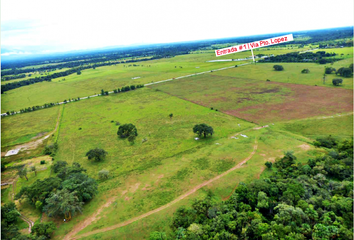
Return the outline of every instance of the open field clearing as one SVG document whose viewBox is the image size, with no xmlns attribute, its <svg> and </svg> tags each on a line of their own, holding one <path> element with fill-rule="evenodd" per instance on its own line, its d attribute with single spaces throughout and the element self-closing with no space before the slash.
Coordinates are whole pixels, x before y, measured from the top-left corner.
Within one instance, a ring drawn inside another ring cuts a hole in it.
<svg viewBox="0 0 354 240">
<path fill-rule="evenodd" d="M 353 115 L 352 113 L 349 115 L 343 115 L 339 114 L 332 117 L 327 118 L 323 119 L 307 119 L 295 120 L 287 122 L 278 123 L 275 127 L 279 129 L 291 132 L 305 136 L 310 138 L 315 139 L 319 137 L 325 137 L 329 135 L 334 136 L 338 138 L 353 138 Z"/>
<path fill-rule="evenodd" d="M 233 115 L 246 120 L 263 124 L 286 120 L 306 118 L 321 115 L 328 115 L 352 111 L 352 91 L 344 89 L 309 86 L 287 83 L 281 83 L 261 81 L 250 79 L 244 79 L 236 77 L 230 77 L 207 74 L 209 75 L 197 76 L 186 79 L 178 80 L 151 86 L 151 88 L 160 90 L 189 101 L 208 107 L 212 107 L 228 114 Z"/>
<path fill-rule="evenodd" d="M 100 67 L 93 69 L 84 70 L 81 75 L 74 74 L 61 78 L 57 78 L 49 82 L 44 82 L 38 83 L 8 91 L 2 95 L 2 112 L 18 110 L 22 108 L 34 106 L 52 102 L 60 102 L 68 99 L 87 96 L 99 93 L 102 89 L 111 91 L 116 88 L 134 84 L 144 84 L 195 73 L 244 63 L 246 61 L 209 63 L 205 61 L 216 59 L 214 52 L 207 52 L 209 53 L 180 55 L 175 57 L 141 62 L 114 65 L 110 66 Z M 227 55 L 217 59 L 243 58 L 251 55 L 250 51 Z M 266 50 L 257 52 L 257 54 L 282 54 L 296 50 L 287 48 L 286 50 Z M 137 79 L 131 79 L 136 77 L 141 77 Z"/>
<path fill-rule="evenodd" d="M 55 107 L 39 111 L 37 111 L 24 114 L 20 114 L 12 116 L 6 118 L 2 118 L 1 138 L 2 144 L 2 149 L 6 147 L 23 143 L 39 138 L 54 129 L 56 124 L 58 115 L 59 107 Z"/>
<path fill-rule="evenodd" d="M 161 212 L 155 213 L 130 224 L 120 227 L 120 224 L 107 227 L 111 224 L 106 225 L 106 221 L 116 221 L 118 217 L 124 210 L 118 211 L 121 205 L 127 205 L 122 202 L 117 204 L 114 202 L 102 210 L 102 213 L 95 219 L 98 219 L 77 235 L 77 238 L 88 239 L 95 239 L 99 238 L 106 239 L 110 239 L 114 236 L 124 239 L 138 239 L 147 238 L 151 229 L 154 230 L 170 232 L 169 226 L 171 225 L 172 215 L 176 208 L 182 205 L 190 205 L 194 199 L 201 199 L 209 188 L 215 194 L 214 198 L 218 201 L 227 199 L 240 181 L 247 182 L 255 178 L 259 177 L 260 173 L 264 170 L 264 163 L 267 161 L 274 161 L 276 157 L 282 156 L 284 150 L 294 150 L 296 154 L 304 158 L 310 157 L 307 151 L 314 148 L 303 142 L 283 135 L 266 128 L 258 131 L 247 131 L 247 134 L 255 135 L 257 139 L 257 149 L 254 155 L 240 168 L 227 174 L 218 180 L 209 184 L 186 198 L 161 210 Z M 138 194 L 139 190 L 138 191 L 134 194 Z M 119 212 L 118 216 L 116 212 Z"/>
<path fill-rule="evenodd" d="M 345 78 L 338 76 L 333 73 L 326 76 L 326 82 L 324 85 L 323 82 L 324 66 L 333 67 L 337 69 L 341 67 L 348 67 L 354 61 L 351 59 L 346 59 L 334 63 L 333 65 L 329 64 L 321 65 L 314 63 L 260 63 L 247 65 L 239 68 L 234 68 L 223 71 L 219 71 L 214 73 L 215 75 L 224 76 L 229 76 L 236 77 L 253 79 L 265 81 L 268 79 L 275 82 L 291 83 L 307 85 L 314 86 L 323 86 L 327 87 L 336 88 L 353 89 L 353 78 Z M 335 78 L 343 78 L 343 84 L 339 86 L 334 86 L 331 80 Z M 274 71 L 273 66 L 275 65 L 282 65 L 285 69 L 282 71 Z M 311 73 L 303 74 L 300 72 L 304 69 L 309 69 Z"/>
</svg>

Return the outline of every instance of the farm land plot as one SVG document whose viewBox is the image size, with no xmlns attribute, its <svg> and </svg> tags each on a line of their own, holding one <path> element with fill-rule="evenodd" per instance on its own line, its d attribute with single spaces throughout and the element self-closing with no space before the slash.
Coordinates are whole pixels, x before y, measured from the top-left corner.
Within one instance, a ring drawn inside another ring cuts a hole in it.
<svg viewBox="0 0 354 240">
<path fill-rule="evenodd" d="M 48 132 L 52 131 L 55 127 L 58 115 L 59 107 L 54 107 L 43 110 L 21 114 L 16 115 L 2 118 L 1 129 L 1 138 L 2 150 L 5 150 L 6 147 L 19 144 L 24 143 L 44 135 Z"/>
<path fill-rule="evenodd" d="M 235 77 L 220 76 L 212 74 L 201 76 L 197 76 L 187 79 L 182 79 L 178 81 L 173 81 L 151 86 L 151 88 L 160 90 L 189 101 L 208 107 L 212 107 L 228 114 L 257 123 L 262 124 L 288 120 L 306 118 L 321 115 L 329 115 L 338 113 L 351 112 L 353 108 L 352 98 L 353 94 L 351 90 L 336 88 L 329 88 L 318 86 L 309 86 L 297 84 L 260 81 Z"/>
<path fill-rule="evenodd" d="M 52 82 L 43 82 L 30 85 L 8 91 L 2 95 L 2 112 L 11 111 L 17 111 L 23 108 L 41 105 L 52 102 L 59 102 L 73 98 L 89 96 L 95 94 L 100 93 L 101 89 L 108 91 L 128 85 L 144 84 L 168 79 L 191 74 L 235 65 L 244 63 L 247 61 L 210 63 L 205 61 L 216 60 L 214 52 L 206 52 L 208 53 L 180 55 L 175 57 L 155 60 L 131 63 L 100 67 L 93 69 L 83 70 L 81 75 L 73 74 L 65 77 L 53 79 Z M 293 49 L 285 50 L 269 50 L 259 51 L 259 53 L 268 54 L 283 54 L 289 52 L 296 51 Z M 225 59 L 250 57 L 250 52 L 243 52 L 239 54 L 231 56 L 225 56 Z M 131 79 L 136 77 L 141 77 L 137 79 Z"/>
</svg>

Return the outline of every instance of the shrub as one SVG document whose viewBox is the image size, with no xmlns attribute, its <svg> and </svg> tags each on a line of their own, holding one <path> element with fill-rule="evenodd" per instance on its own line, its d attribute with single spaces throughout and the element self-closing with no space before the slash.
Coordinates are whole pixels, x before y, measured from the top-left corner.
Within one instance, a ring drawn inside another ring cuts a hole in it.
<svg viewBox="0 0 354 240">
<path fill-rule="evenodd" d="M 273 67 L 275 71 L 283 71 L 284 69 L 282 65 L 274 65 Z"/>
<path fill-rule="evenodd" d="M 270 169 L 272 168 L 272 162 L 267 161 L 265 164 L 269 170 Z"/>
<path fill-rule="evenodd" d="M 88 158 L 88 160 L 94 159 L 96 161 L 100 161 L 104 160 L 106 155 L 108 154 L 105 150 L 97 148 L 93 149 L 92 149 L 87 152 L 86 155 Z"/>
<path fill-rule="evenodd" d="M 306 73 L 306 74 L 310 72 L 310 70 L 308 69 L 304 69 L 300 72 L 302 73 Z"/>
<path fill-rule="evenodd" d="M 98 172 L 99 179 L 103 180 L 104 179 L 108 179 L 109 175 L 109 170 L 103 169 L 102 170 Z"/>
<path fill-rule="evenodd" d="M 342 84 L 343 80 L 341 79 L 333 79 L 332 81 L 333 85 L 338 86 L 340 85 L 338 84 Z"/>
<path fill-rule="evenodd" d="M 126 138 L 132 135 L 134 136 L 138 136 L 137 130 L 135 126 L 136 125 L 130 124 L 124 124 L 122 125 L 118 128 L 118 130 L 117 135 L 122 138 Z"/>
<path fill-rule="evenodd" d="M 45 160 L 41 160 L 40 163 L 41 165 L 45 164 Z"/>
</svg>

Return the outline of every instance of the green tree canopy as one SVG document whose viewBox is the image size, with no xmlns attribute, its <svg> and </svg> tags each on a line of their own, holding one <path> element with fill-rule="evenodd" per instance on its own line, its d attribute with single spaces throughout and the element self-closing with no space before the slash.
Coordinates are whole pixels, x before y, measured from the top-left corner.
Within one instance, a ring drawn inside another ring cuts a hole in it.
<svg viewBox="0 0 354 240">
<path fill-rule="evenodd" d="M 88 158 L 88 160 L 94 159 L 96 161 L 100 161 L 104 160 L 107 154 L 108 154 L 105 150 L 97 148 L 93 149 L 92 149 L 87 152 L 86 155 Z"/>
<path fill-rule="evenodd" d="M 200 136 L 204 135 L 205 139 L 207 136 L 208 135 L 213 135 L 214 132 L 212 127 L 207 125 L 203 123 L 204 124 L 198 124 L 193 127 L 193 132 L 199 135 Z"/>
<path fill-rule="evenodd" d="M 126 138 L 132 135 L 133 136 L 138 136 L 137 129 L 134 124 L 129 123 L 131 124 L 124 124 L 120 126 L 119 126 L 118 130 L 117 135 L 122 138 Z"/>
<path fill-rule="evenodd" d="M 54 193 L 50 196 L 52 197 L 46 199 L 46 201 L 47 205 L 43 209 L 50 217 L 55 216 L 63 216 L 69 221 L 75 213 L 80 212 L 82 212 L 82 207 L 84 203 L 80 201 L 78 196 L 76 192 L 69 192 L 69 190 L 64 188 L 65 189 L 59 190 L 58 190 Z"/>
</svg>

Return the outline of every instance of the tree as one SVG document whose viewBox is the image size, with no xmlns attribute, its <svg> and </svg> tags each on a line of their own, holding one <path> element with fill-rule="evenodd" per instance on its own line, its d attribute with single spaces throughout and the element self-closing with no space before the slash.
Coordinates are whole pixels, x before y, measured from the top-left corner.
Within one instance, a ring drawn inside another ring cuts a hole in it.
<svg viewBox="0 0 354 240">
<path fill-rule="evenodd" d="M 151 233 L 150 232 L 150 236 L 149 239 L 152 240 L 167 240 L 166 234 L 164 232 L 160 232 L 156 231 Z"/>
<path fill-rule="evenodd" d="M 8 224 L 11 224 L 17 222 L 17 220 L 20 215 L 20 214 L 17 209 L 15 203 L 11 202 L 6 204 L 2 206 L 1 207 L 1 221 L 3 221 Z"/>
<path fill-rule="evenodd" d="M 128 140 L 131 144 L 134 144 L 134 142 L 136 138 L 136 136 L 134 135 L 129 135 Z"/>
<path fill-rule="evenodd" d="M 87 152 L 86 155 L 88 158 L 88 160 L 94 159 L 96 161 L 100 161 L 104 160 L 107 154 L 108 154 L 105 150 L 97 148 L 93 149 L 92 149 Z"/>
<path fill-rule="evenodd" d="M 331 73 L 336 71 L 336 69 L 330 67 L 326 67 L 325 70 L 325 74 L 331 74 Z"/>
<path fill-rule="evenodd" d="M 204 135 L 205 139 L 207 136 L 207 135 L 211 135 L 212 136 L 214 132 L 212 127 L 207 125 L 203 123 L 204 124 L 198 124 L 193 127 L 193 132 L 199 135 L 200 136 Z"/>
<path fill-rule="evenodd" d="M 137 129 L 134 124 L 129 123 L 131 124 L 124 124 L 120 126 L 119 126 L 118 130 L 117 135 L 122 138 L 126 138 L 130 136 L 130 135 L 137 136 L 138 136 Z"/>
<path fill-rule="evenodd" d="M 77 72 L 77 75 L 81 75 L 81 71 L 79 69 Z"/>
<path fill-rule="evenodd" d="M 103 169 L 102 170 L 98 172 L 98 175 L 100 179 L 108 179 L 109 175 L 109 170 Z"/>
<path fill-rule="evenodd" d="M 23 167 L 18 170 L 18 174 L 21 178 L 24 177 L 25 177 L 28 182 L 27 173 L 27 168 L 25 167 Z"/>
<path fill-rule="evenodd" d="M 64 215 L 65 219 L 69 221 L 76 212 L 82 212 L 82 207 L 84 203 L 79 201 L 79 199 L 75 192 L 71 192 L 70 193 L 68 189 L 64 189 L 60 190 L 56 190 L 58 191 L 52 195 L 51 197 L 46 199 L 47 204 L 44 208 L 44 212 L 46 212 L 47 213 L 49 217 L 56 216 L 60 216 Z"/>
<path fill-rule="evenodd" d="M 270 169 L 272 168 L 272 162 L 267 161 L 265 164 L 269 170 Z"/>
<path fill-rule="evenodd" d="M 35 173 L 35 176 L 37 176 L 37 171 L 35 166 L 32 166 L 30 167 L 31 171 Z"/>
<path fill-rule="evenodd" d="M 69 192 L 76 192 L 76 196 L 78 197 L 80 202 L 86 202 L 92 199 L 95 194 L 96 196 L 97 192 L 98 185 L 95 179 L 89 178 L 86 174 L 80 173 L 73 173 L 68 176 L 62 183 L 62 188 L 65 189 L 69 190 Z"/>
<path fill-rule="evenodd" d="M 172 119 L 173 115 L 173 113 L 169 114 L 170 119 Z"/>
<path fill-rule="evenodd" d="M 284 69 L 282 65 L 274 65 L 273 67 L 275 71 L 283 71 Z"/>
<path fill-rule="evenodd" d="M 55 162 L 52 167 L 52 168 L 54 172 L 54 173 L 58 173 L 59 171 L 67 166 L 67 162 L 65 161 L 55 161 Z"/>
<path fill-rule="evenodd" d="M 56 229 L 54 222 L 38 222 L 40 223 L 35 223 L 32 228 L 32 234 L 34 234 L 39 237 L 40 236 L 45 236 L 46 238 L 50 238 L 52 234 Z"/>
<path fill-rule="evenodd" d="M 342 85 L 343 79 L 333 79 L 332 82 L 334 86 L 339 86 L 341 83 Z"/>
</svg>

